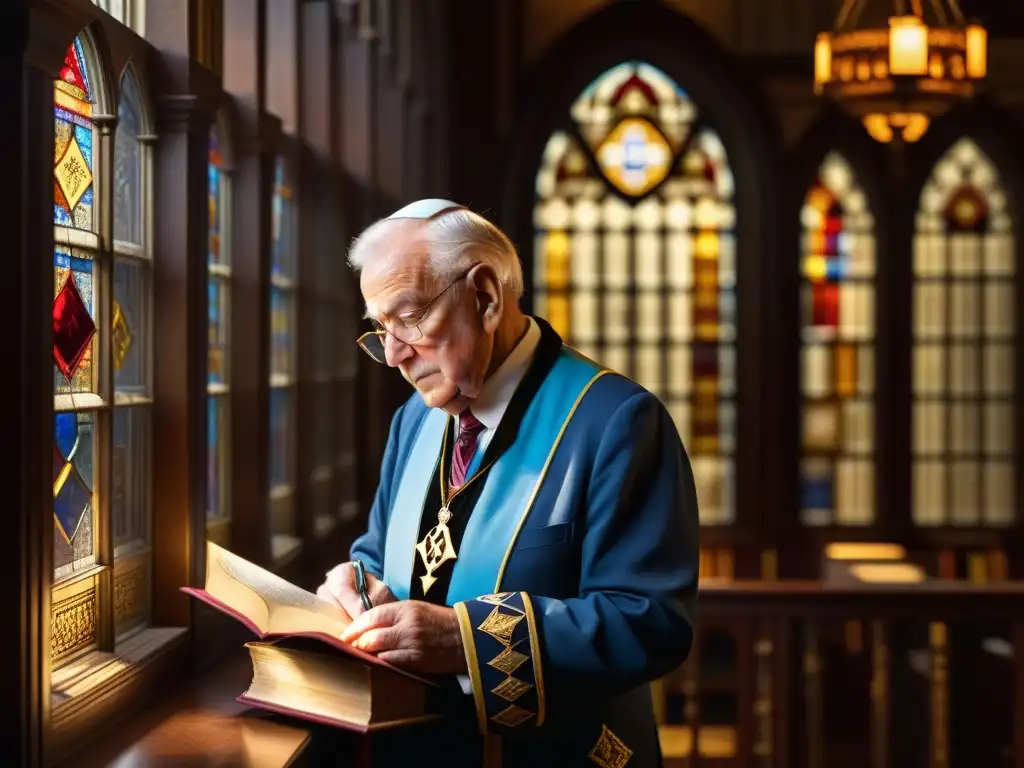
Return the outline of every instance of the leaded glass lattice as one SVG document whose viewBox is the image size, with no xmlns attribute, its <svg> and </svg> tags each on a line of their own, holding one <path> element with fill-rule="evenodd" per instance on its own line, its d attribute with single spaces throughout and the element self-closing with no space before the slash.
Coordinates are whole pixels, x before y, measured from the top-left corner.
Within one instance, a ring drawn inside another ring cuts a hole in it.
<svg viewBox="0 0 1024 768">
<path fill-rule="evenodd" d="M 54 300 L 52 316 L 53 322 L 54 395 L 71 395 L 71 408 L 74 403 L 74 395 L 97 392 L 96 373 L 94 369 L 94 353 L 97 345 L 95 315 L 95 263 L 92 252 L 86 249 L 72 248 L 57 245 L 54 249 Z"/>
<path fill-rule="evenodd" d="M 81 40 L 76 38 L 66 52 L 64 63 L 54 87 L 55 135 L 54 180 L 54 224 L 92 231 L 95 225 L 93 213 L 94 201 L 94 129 L 92 121 L 92 93 L 89 70 Z"/>
<path fill-rule="evenodd" d="M 59 412 L 54 415 L 54 439 L 53 498 L 55 523 L 54 552 L 54 567 L 58 576 L 68 575 L 72 570 L 91 566 L 95 561 L 93 535 L 94 500 L 95 458 L 96 438 L 94 412 Z"/>
<path fill-rule="evenodd" d="M 1016 242 L 1007 200 L 998 169 L 971 139 L 961 139 L 938 161 L 920 196 L 914 247 L 913 370 L 913 520 L 920 526 L 1005 526 L 1015 522 L 1016 413 L 1015 409 L 1016 305 Z"/>
<path fill-rule="evenodd" d="M 536 179 L 534 270 L 534 310 L 581 352 L 635 379 L 663 399 L 689 452 L 698 490 L 702 525 L 728 524 L 734 521 L 734 479 L 736 366 L 735 237 L 734 181 L 724 146 L 712 127 L 702 121 L 690 96 L 662 71 L 638 61 L 618 65 L 597 78 L 572 105 L 568 124 L 549 138 Z"/>
<path fill-rule="evenodd" d="M 85 38 L 76 38 L 66 51 L 58 79 L 54 81 L 54 130 L 53 204 L 55 229 L 53 258 L 54 282 L 52 312 L 53 334 L 54 451 L 53 490 L 54 538 L 54 582 L 96 564 L 96 543 L 93 535 L 98 508 L 95 482 L 104 458 L 98 454 L 98 432 L 107 422 L 99 408 L 104 407 L 101 356 L 105 349 L 105 329 L 99 327 L 100 309 L 109 298 L 101 282 L 104 274 L 97 264 L 98 234 L 97 230 L 95 178 L 99 166 L 92 118 L 95 98 L 91 52 Z"/>
<path fill-rule="evenodd" d="M 801 214 L 803 232 L 801 254 L 802 355 L 801 364 L 802 420 L 801 438 L 802 522 L 808 525 L 863 525 L 875 520 L 874 423 L 874 329 L 874 286 L 875 264 L 874 222 L 866 197 L 846 159 L 834 152 L 824 159 L 817 178 L 806 195 Z"/>
</svg>

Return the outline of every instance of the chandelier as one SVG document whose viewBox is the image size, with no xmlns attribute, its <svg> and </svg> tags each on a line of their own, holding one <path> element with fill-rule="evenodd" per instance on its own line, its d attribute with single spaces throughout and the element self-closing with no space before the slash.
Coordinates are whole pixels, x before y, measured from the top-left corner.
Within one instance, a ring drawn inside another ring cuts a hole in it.
<svg viewBox="0 0 1024 768">
<path fill-rule="evenodd" d="M 987 75 L 987 33 L 983 25 L 966 22 L 957 0 L 930 0 L 927 8 L 922 0 L 844 0 L 832 32 L 818 34 L 814 50 L 815 92 L 834 99 L 861 120 L 869 134 L 879 142 L 915 142 L 925 134 L 932 120 L 947 111 L 954 102 L 969 99 Z"/>
</svg>

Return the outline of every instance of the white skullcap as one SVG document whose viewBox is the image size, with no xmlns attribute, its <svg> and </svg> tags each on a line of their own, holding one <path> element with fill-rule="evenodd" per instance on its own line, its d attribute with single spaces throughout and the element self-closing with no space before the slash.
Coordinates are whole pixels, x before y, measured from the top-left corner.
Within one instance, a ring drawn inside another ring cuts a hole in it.
<svg viewBox="0 0 1024 768">
<path fill-rule="evenodd" d="M 461 209 L 465 207 L 457 203 L 443 199 L 422 199 L 409 204 L 390 215 L 386 219 L 429 219 L 447 210 L 454 209 Z"/>
</svg>

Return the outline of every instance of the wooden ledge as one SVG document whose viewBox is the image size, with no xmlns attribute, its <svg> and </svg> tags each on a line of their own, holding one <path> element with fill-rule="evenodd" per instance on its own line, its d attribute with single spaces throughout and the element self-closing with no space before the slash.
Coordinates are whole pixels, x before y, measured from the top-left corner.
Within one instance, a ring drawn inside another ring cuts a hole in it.
<svg viewBox="0 0 1024 768">
<path fill-rule="evenodd" d="M 69 759 L 63 765 L 76 768 L 178 766 L 185 765 L 195 768 L 206 766 L 231 766 L 241 768 L 281 768 L 299 763 L 310 742 L 310 731 L 295 725 L 286 724 L 245 708 L 233 700 L 246 689 L 251 679 L 251 663 L 247 654 L 235 656 L 176 692 L 154 702 L 152 706 L 118 726 L 109 736 L 101 737 L 84 752 Z"/>
</svg>

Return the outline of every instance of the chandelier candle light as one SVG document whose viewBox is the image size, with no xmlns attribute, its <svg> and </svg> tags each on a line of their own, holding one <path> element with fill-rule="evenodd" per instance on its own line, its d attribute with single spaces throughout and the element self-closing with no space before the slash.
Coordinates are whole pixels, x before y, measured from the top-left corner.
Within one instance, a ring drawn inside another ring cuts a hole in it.
<svg viewBox="0 0 1024 768">
<path fill-rule="evenodd" d="M 931 120 L 945 113 L 955 102 L 970 99 L 987 74 L 987 31 L 981 24 L 967 23 L 956 0 L 930 0 L 926 9 L 924 0 L 846 0 L 844 2 L 832 32 L 818 34 L 815 46 L 815 92 L 835 99 L 862 121 L 869 134 L 880 142 L 916 142 L 927 130 Z"/>
</svg>

